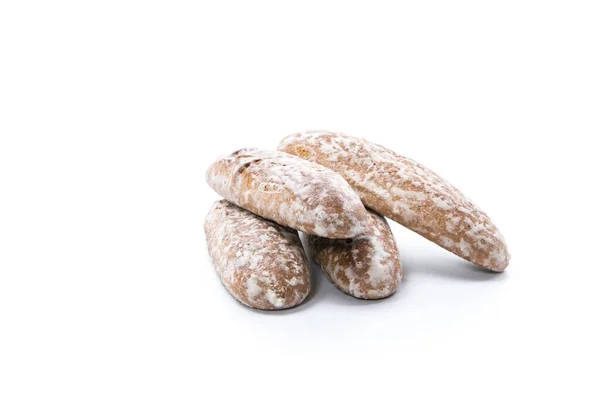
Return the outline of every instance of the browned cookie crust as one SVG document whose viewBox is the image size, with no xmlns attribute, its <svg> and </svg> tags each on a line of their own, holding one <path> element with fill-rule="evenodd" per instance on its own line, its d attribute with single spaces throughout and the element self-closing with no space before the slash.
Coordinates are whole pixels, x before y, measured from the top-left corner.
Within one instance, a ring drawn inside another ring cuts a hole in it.
<svg viewBox="0 0 600 400">
<path fill-rule="evenodd" d="M 370 223 L 367 232 L 364 236 L 353 239 L 332 239 L 310 236 L 308 240 L 310 250 L 314 259 L 331 282 L 343 292 L 357 298 L 368 299 L 378 299 L 390 296 L 396 291 L 401 280 L 402 270 L 397 246 L 390 228 L 385 218 L 369 210 Z"/>
<path fill-rule="evenodd" d="M 224 200 L 220 200 L 214 203 L 206 218 L 204 226 L 209 253 L 215 268 L 223 284 L 233 297 L 249 307 L 267 310 L 290 308 L 299 304 L 306 298 L 311 288 L 308 264 L 297 232 L 257 216 Z"/>
<path fill-rule="evenodd" d="M 343 176 L 359 195 L 364 204 L 381 214 L 396 221 L 459 256 L 486 269 L 501 271 L 507 267 L 510 258 L 505 241 L 499 231 L 489 217 L 455 187 L 424 166 L 381 146 L 371 143 L 364 139 L 331 132 L 309 131 L 288 136 L 280 142 L 278 149 L 304 158 L 330 168 Z"/>
<path fill-rule="evenodd" d="M 206 176 L 208 184 L 219 194 L 233 203 L 254 213 L 283 225 L 314 235 L 335 238 L 350 238 L 363 234 L 368 215 L 358 196 L 341 176 L 327 168 L 283 152 L 246 148 L 237 151 L 228 156 L 220 158 L 209 167 Z"/>
</svg>

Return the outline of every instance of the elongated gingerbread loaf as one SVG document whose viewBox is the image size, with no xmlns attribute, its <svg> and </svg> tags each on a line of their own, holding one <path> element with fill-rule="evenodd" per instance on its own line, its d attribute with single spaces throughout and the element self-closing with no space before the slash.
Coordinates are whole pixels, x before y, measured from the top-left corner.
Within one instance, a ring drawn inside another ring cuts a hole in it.
<svg viewBox="0 0 600 400">
<path fill-rule="evenodd" d="M 307 233 L 325 237 L 338 238 L 348 238 L 355 237 L 363 233 L 368 219 L 368 214 L 358 196 L 341 176 L 325 167 L 282 152 L 246 148 L 237 151 L 228 156 L 220 158 L 209 167 L 206 176 L 208 184 L 219 194 L 236 205 L 280 224 Z"/>
<path fill-rule="evenodd" d="M 481 267 L 495 271 L 503 271 L 508 265 L 510 257 L 504 239 L 490 218 L 457 189 L 425 166 L 366 140 L 337 133 L 318 131 L 308 131 L 287 136 L 280 143 L 278 149 L 328 167 L 342 175 L 359 195 L 364 204 L 379 213 L 405 226 L 455 254 Z"/>
<path fill-rule="evenodd" d="M 257 216 L 224 200 L 220 200 L 214 203 L 206 218 L 204 226 L 209 253 L 215 268 L 223 284 L 233 297 L 247 306 L 265 310 L 290 308 L 299 304 L 305 299 L 311 289 L 310 278 L 307 260 L 297 232 Z"/>
<path fill-rule="evenodd" d="M 390 296 L 396 291 L 401 280 L 402 269 L 397 246 L 390 228 L 385 218 L 369 210 L 370 222 L 366 233 L 361 237 L 353 239 L 331 239 L 309 235 L 308 242 L 310 251 L 315 261 L 330 281 L 343 292 L 357 298 L 368 299 L 378 299 Z"/>
</svg>

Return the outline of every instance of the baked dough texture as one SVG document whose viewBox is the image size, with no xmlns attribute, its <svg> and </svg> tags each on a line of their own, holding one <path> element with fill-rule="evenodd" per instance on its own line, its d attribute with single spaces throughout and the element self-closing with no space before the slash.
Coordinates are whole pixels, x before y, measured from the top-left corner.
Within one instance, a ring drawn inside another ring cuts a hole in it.
<svg viewBox="0 0 600 400">
<path fill-rule="evenodd" d="M 207 182 L 214 190 L 226 199 L 242 208 L 285 226 L 310 234 L 333 238 L 350 238 L 358 236 L 364 232 L 368 219 L 368 214 L 359 197 L 341 176 L 327 168 L 286 153 L 252 148 L 245 148 L 217 160 L 209 168 L 206 175 Z"/>
<path fill-rule="evenodd" d="M 398 249 L 390 228 L 385 218 L 369 210 L 370 223 L 365 236 L 353 239 L 332 239 L 313 236 L 308 237 L 309 250 L 313 258 L 330 281 L 343 292 L 354 297 L 365 299 L 379 299 L 387 297 L 394 293 L 401 281 L 402 269 Z"/>
<path fill-rule="evenodd" d="M 504 238 L 489 217 L 456 188 L 432 171 L 419 163 L 364 139 L 326 131 L 308 131 L 287 136 L 280 142 L 278 149 L 322 165 L 342 175 L 357 193 L 366 206 L 414 231 L 451 252 L 481 267 L 495 271 L 503 271 L 508 265 L 510 257 Z"/>
<path fill-rule="evenodd" d="M 309 294 L 311 287 L 308 263 L 297 232 L 255 215 L 232 204 L 225 200 L 221 200 L 214 203 L 206 217 L 204 227 L 209 253 L 214 266 L 224 286 L 234 298 L 249 307 L 266 310 L 283 309 L 293 307 L 301 303 Z"/>
</svg>

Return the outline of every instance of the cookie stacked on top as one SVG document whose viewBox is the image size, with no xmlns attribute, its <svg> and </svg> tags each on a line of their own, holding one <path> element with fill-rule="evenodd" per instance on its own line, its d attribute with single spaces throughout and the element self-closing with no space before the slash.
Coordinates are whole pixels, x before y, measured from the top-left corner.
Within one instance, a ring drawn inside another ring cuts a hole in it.
<svg viewBox="0 0 600 400">
<path fill-rule="evenodd" d="M 384 217 L 390 218 L 459 256 L 483 268 L 499 272 L 507 268 L 510 257 L 504 239 L 490 218 L 456 188 L 423 165 L 363 139 L 332 132 L 311 131 L 287 136 L 281 141 L 277 151 L 245 148 L 217 160 L 208 168 L 206 176 L 208 184 L 225 199 L 214 204 L 206 219 L 205 230 L 210 256 L 225 287 L 237 300 L 250 307 L 262 309 L 283 309 L 299 305 L 311 290 L 308 264 L 297 230 L 308 234 L 309 251 L 330 281 L 346 294 L 362 299 L 379 299 L 393 294 L 401 281 L 402 269 L 396 242 Z"/>
</svg>

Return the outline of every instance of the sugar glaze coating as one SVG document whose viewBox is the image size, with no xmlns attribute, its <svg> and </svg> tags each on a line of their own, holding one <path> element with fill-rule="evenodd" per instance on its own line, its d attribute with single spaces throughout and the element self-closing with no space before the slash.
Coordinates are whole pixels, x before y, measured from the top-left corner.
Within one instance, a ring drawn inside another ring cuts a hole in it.
<svg viewBox="0 0 600 400">
<path fill-rule="evenodd" d="M 330 239 L 313 236 L 309 236 L 308 241 L 310 252 L 316 262 L 330 281 L 343 292 L 357 298 L 368 299 L 378 299 L 388 297 L 396 291 L 400 283 L 402 275 L 402 269 L 397 246 L 390 228 L 385 218 L 369 210 L 370 223 L 367 232 L 362 237 L 351 239 Z"/>
<path fill-rule="evenodd" d="M 414 231 L 455 254 L 481 267 L 495 271 L 503 271 L 508 265 L 510 257 L 504 238 L 489 217 L 456 188 L 432 171 L 417 162 L 364 139 L 326 131 L 308 131 L 287 136 L 280 143 L 278 149 L 304 158 L 332 169 L 342 175 L 358 194 L 366 206 Z"/>
<path fill-rule="evenodd" d="M 359 197 L 341 176 L 327 168 L 283 152 L 246 148 L 237 151 L 228 156 L 220 158 L 209 167 L 206 176 L 207 183 L 218 193 L 231 202 L 254 213 L 288 227 L 319 236 L 335 238 L 348 238 L 355 237 L 363 233 L 367 222 L 368 214 Z"/>
<path fill-rule="evenodd" d="M 258 309 L 271 310 L 290 308 L 300 304 L 311 290 L 310 278 L 307 260 L 297 232 L 255 215 L 232 204 L 225 200 L 221 200 L 214 203 L 206 217 L 204 227 L 209 253 L 214 266 L 223 284 L 232 296 L 245 305 Z"/>
</svg>

